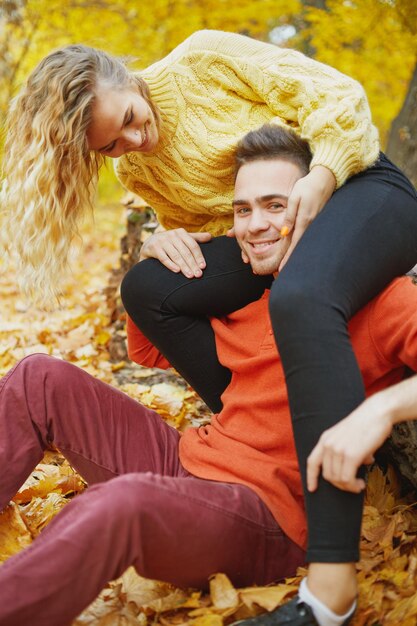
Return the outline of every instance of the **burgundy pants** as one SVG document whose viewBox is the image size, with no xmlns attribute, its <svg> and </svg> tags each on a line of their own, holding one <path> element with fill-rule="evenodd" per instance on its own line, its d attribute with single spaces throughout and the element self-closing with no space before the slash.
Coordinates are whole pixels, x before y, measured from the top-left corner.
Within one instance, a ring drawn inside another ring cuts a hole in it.
<svg viewBox="0 0 417 626">
<path fill-rule="evenodd" d="M 53 442 L 89 484 L 97 483 L 69 503 L 30 546 L 0 566 L 0 626 L 59 626 L 69 624 L 97 595 L 107 582 L 119 576 L 132 564 L 142 576 L 171 582 L 181 586 L 206 587 L 208 577 L 215 572 L 224 571 L 236 585 L 264 584 L 293 573 L 304 560 L 304 552 L 282 533 L 268 509 L 254 492 L 244 486 L 199 479 L 188 474 L 178 459 L 178 432 L 169 426 L 154 412 L 70 364 L 44 355 L 32 355 L 19 362 L 0 382 L 0 510 L 5 506 L 40 460 L 46 447 Z"/>
</svg>

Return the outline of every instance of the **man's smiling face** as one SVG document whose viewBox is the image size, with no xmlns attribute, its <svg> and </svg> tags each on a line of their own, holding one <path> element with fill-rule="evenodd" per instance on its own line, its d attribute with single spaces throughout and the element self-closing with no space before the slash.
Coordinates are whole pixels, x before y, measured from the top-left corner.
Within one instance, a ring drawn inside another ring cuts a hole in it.
<svg viewBox="0 0 417 626">
<path fill-rule="evenodd" d="M 295 183 L 303 174 L 299 166 L 284 160 L 278 159 L 257 160 L 246 163 L 240 167 L 236 178 L 233 204 L 235 235 L 240 246 L 248 258 L 255 274 L 269 274 L 277 272 L 280 261 L 290 245 L 291 236 L 281 238 L 280 231 L 283 225 L 288 198 Z"/>
</svg>

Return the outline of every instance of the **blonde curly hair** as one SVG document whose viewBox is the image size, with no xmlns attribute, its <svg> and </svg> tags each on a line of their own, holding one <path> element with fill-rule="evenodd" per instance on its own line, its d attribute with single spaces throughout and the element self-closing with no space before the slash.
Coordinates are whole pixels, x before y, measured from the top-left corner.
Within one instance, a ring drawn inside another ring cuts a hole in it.
<svg viewBox="0 0 417 626">
<path fill-rule="evenodd" d="M 69 249 L 74 237 L 79 236 L 78 225 L 85 213 L 93 210 L 93 198 L 97 182 L 99 168 L 104 160 L 102 156 L 89 150 L 87 140 L 87 131 L 92 118 L 92 108 L 98 83 L 121 89 L 136 86 L 149 105 L 158 124 L 159 114 L 151 99 L 148 87 L 139 75 L 128 70 L 124 62 L 102 51 L 82 45 L 71 45 L 52 52 L 42 60 L 29 77 L 25 85 L 11 104 L 7 118 L 3 168 L 3 184 L 0 192 L 1 228 L 1 246 L 6 261 L 14 258 L 19 284 L 23 291 L 38 300 L 47 301 L 59 296 L 61 280 L 68 268 Z"/>
</svg>

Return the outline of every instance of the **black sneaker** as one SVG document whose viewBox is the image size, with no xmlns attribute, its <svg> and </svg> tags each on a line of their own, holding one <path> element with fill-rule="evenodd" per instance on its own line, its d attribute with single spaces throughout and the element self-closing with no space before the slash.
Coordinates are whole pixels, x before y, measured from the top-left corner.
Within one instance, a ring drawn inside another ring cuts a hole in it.
<svg viewBox="0 0 417 626">
<path fill-rule="evenodd" d="M 309 605 L 300 600 L 298 594 L 290 601 L 271 612 L 262 614 L 252 618 L 236 622 L 230 626 L 260 626 L 282 626 L 286 625 L 299 626 L 319 626 L 319 625 Z M 352 616 L 343 622 L 343 626 L 347 626 L 350 622 L 353 616 Z"/>
</svg>

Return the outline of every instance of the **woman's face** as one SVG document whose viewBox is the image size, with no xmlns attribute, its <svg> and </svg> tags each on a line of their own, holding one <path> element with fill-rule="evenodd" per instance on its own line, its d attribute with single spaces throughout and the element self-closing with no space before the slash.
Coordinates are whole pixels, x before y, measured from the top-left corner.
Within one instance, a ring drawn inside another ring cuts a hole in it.
<svg viewBox="0 0 417 626">
<path fill-rule="evenodd" d="M 96 97 L 92 109 L 92 120 L 87 132 L 87 137 L 90 150 L 96 151 L 108 157 L 115 158 L 129 152 L 137 151 L 142 152 L 151 152 L 156 148 L 159 138 L 158 128 L 152 111 L 147 102 L 134 87 L 121 90 L 102 85 L 98 85 L 96 92 Z"/>
</svg>

